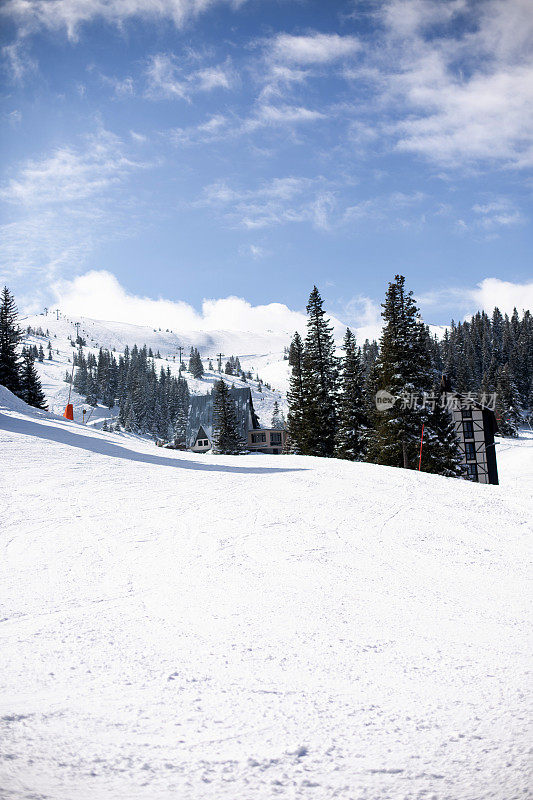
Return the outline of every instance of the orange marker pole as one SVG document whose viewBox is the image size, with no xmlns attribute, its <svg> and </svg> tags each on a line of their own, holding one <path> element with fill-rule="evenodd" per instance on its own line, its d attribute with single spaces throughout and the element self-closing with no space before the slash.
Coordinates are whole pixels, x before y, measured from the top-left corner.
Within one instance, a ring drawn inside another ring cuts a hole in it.
<svg viewBox="0 0 533 800">
<path fill-rule="evenodd" d="M 67 419 L 73 421 L 74 417 L 73 416 L 73 404 L 70 403 L 73 379 L 74 365 L 74 357 L 73 362 L 71 376 L 68 401 L 63 415 Z"/>
</svg>

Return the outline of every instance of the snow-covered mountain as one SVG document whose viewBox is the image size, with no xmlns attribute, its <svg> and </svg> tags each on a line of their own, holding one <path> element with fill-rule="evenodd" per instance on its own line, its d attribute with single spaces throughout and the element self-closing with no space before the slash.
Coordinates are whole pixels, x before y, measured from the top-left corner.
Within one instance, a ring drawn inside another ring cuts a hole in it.
<svg viewBox="0 0 533 800">
<path fill-rule="evenodd" d="M 528 549 L 533 515 L 533 437 L 504 441 L 499 458 L 501 486 L 489 486 L 375 465 L 293 456 L 209 456 L 160 450 L 137 438 L 98 431 L 31 408 L 0 388 L 0 483 L 2 540 L 0 713 L 1 737 L 0 797 L 7 798 L 47 797 L 56 800 L 266 800 L 274 797 L 326 800 L 372 799 L 499 800 L 528 796 L 530 785 L 528 718 L 529 629 Z"/>
<path fill-rule="evenodd" d="M 24 343 L 42 345 L 45 350 L 45 362 L 36 363 L 50 410 L 62 414 L 69 395 L 69 388 L 64 375 L 72 370 L 73 343 L 76 339 L 77 331 L 75 323 L 79 322 L 79 335 L 88 343 L 84 350 L 96 353 L 100 347 L 122 353 L 125 347 L 146 345 L 162 357 L 155 359 L 156 370 L 169 367 L 176 376 L 179 370 L 179 345 L 183 348 L 183 358 L 187 363 L 191 346 L 199 348 L 206 370 L 203 380 L 196 380 L 185 372 L 191 394 L 203 394 L 211 390 L 213 383 L 221 377 L 220 373 L 206 369 L 211 359 L 216 370 L 218 353 L 224 353 L 223 364 L 232 355 L 239 356 L 242 368 L 252 372 L 253 379 L 246 383 L 233 376 L 222 376 L 229 383 L 238 387 L 249 386 L 252 391 L 254 405 L 262 426 L 269 427 L 275 400 L 283 410 L 286 406 L 285 394 L 288 383 L 289 366 L 284 357 L 284 350 L 291 338 L 266 332 L 261 335 L 232 331 L 179 333 L 123 323 L 94 320 L 82 317 L 71 318 L 56 312 L 23 317 L 19 322 L 22 329 L 43 330 L 44 336 L 25 334 Z M 117 410 L 109 411 L 100 405 L 92 414 L 89 423 L 98 427 L 107 419 L 114 416 Z M 86 399 L 73 392 L 71 396 L 76 418 L 81 419 Z M 52 344 L 52 360 L 48 360 L 47 342 Z M 272 389 L 259 385 L 257 378 L 271 385 Z"/>
</svg>

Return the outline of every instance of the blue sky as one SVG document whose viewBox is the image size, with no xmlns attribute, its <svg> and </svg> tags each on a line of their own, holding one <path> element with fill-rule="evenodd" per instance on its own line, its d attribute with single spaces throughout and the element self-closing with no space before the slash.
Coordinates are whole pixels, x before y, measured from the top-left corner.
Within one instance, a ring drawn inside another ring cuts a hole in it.
<svg viewBox="0 0 533 800">
<path fill-rule="evenodd" d="M 59 302 L 94 316 L 112 313 L 105 298 L 147 297 L 188 304 L 202 317 L 202 301 L 236 295 L 252 306 L 279 303 L 301 310 L 314 282 L 320 287 L 332 314 L 357 326 L 375 319 L 387 283 L 397 271 L 406 275 L 428 321 L 441 324 L 486 305 L 532 304 L 533 20 L 530 0 L 384 0 L 380 2 L 303 0 L 9 0 L 2 5 L 2 141 L 0 279 L 9 283 L 25 310 Z"/>
</svg>

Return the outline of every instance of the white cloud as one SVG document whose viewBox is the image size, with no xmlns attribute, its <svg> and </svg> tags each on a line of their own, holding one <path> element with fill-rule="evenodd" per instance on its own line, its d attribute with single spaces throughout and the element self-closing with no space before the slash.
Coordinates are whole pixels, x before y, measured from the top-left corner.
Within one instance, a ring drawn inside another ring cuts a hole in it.
<svg viewBox="0 0 533 800">
<path fill-rule="evenodd" d="M 198 70 L 195 75 L 198 85 L 198 90 L 203 91 L 209 91 L 218 88 L 230 89 L 232 81 L 229 70 L 221 66 L 217 66 L 215 67 L 208 67 Z"/>
<path fill-rule="evenodd" d="M 11 221 L 5 223 L 0 230 L 0 263 L 16 276 L 30 275 L 35 282 L 43 278 L 50 280 L 75 264 L 80 265 L 96 244 L 108 239 L 131 235 L 139 224 L 140 208 L 132 206 L 129 195 L 124 197 L 117 191 L 134 171 L 147 166 L 129 158 L 124 143 L 110 132 L 102 130 L 84 138 L 82 145 L 61 147 L 39 160 L 30 160 L 21 165 L 13 178 L 0 187 L 0 198 L 6 202 Z"/>
<path fill-rule="evenodd" d="M 148 96 L 154 98 L 165 97 L 189 100 L 192 95 L 198 92 L 208 92 L 218 89 L 230 89 L 234 81 L 234 76 L 228 60 L 224 65 L 212 66 L 186 72 L 182 59 L 178 59 L 174 54 L 160 53 L 149 57 L 146 72 L 148 83 Z"/>
<path fill-rule="evenodd" d="M 533 281 L 521 284 L 494 278 L 487 278 L 478 283 L 475 289 L 469 291 L 469 296 L 475 305 L 475 309 L 483 309 L 489 313 L 497 306 L 503 313 L 512 314 L 515 307 L 521 312 L 525 310 L 533 311 Z"/>
<path fill-rule="evenodd" d="M 330 229 L 330 215 L 336 203 L 333 193 L 327 189 L 322 178 L 308 178 L 288 176 L 267 181 L 254 189 L 242 190 L 232 188 L 224 182 L 218 182 L 205 187 L 203 198 L 197 202 L 197 206 L 208 206 L 215 209 L 234 226 L 241 227 L 251 230 L 292 223 L 309 222 L 319 229 Z"/>
<path fill-rule="evenodd" d="M 52 287 L 57 303 L 65 313 L 77 314 L 93 318 L 168 328 L 177 331 L 208 331 L 221 330 L 260 333 L 271 332 L 290 335 L 295 329 L 305 329 L 305 316 L 302 312 L 294 311 L 281 303 L 253 306 L 242 298 L 232 296 L 220 299 L 205 299 L 200 312 L 185 302 L 141 297 L 128 293 L 119 283 L 115 276 L 106 271 L 90 271 L 70 281 L 58 281 Z"/>
<path fill-rule="evenodd" d="M 302 123 L 308 123 L 327 118 L 326 115 L 321 112 L 301 106 L 282 105 L 278 106 L 266 104 L 258 106 L 260 107 L 242 123 L 242 130 L 246 132 L 251 132 L 259 129 L 268 127 L 291 126 Z"/>
<path fill-rule="evenodd" d="M 97 134 L 87 136 L 84 147 L 75 148 L 67 146 L 57 148 L 51 155 L 39 160 L 28 160 L 20 169 L 18 175 L 10 180 L 0 188 L 0 198 L 6 201 L 27 206 L 56 205 L 63 203 L 77 203 L 104 192 L 133 170 L 144 165 L 133 161 L 125 155 L 123 145 L 119 138 L 107 131 L 101 130 Z"/>
<path fill-rule="evenodd" d="M 515 307 L 521 312 L 525 310 L 533 311 L 533 282 L 522 283 L 507 281 L 493 277 L 483 279 L 474 287 L 460 286 L 439 288 L 420 294 L 416 298 L 422 309 L 430 310 L 433 314 L 437 309 L 440 314 L 451 309 L 460 309 L 465 319 L 478 311 L 483 310 L 490 314 L 496 306 L 503 312 L 511 315 Z"/>
<path fill-rule="evenodd" d="M 111 86 L 114 92 L 117 97 L 124 97 L 133 96 L 135 93 L 135 85 L 132 77 L 126 77 L 122 79 L 102 75 L 101 77 L 104 83 Z"/>
<path fill-rule="evenodd" d="M 216 5 L 226 5 L 237 10 L 247 0 L 8 0 L 2 6 L 1 13 L 17 22 L 24 34 L 44 27 L 53 30 L 64 30 L 71 40 L 77 40 L 80 26 L 99 20 L 118 26 L 134 18 L 155 21 L 162 20 L 169 21 L 180 27 Z"/>
<path fill-rule="evenodd" d="M 197 125 L 180 128 L 174 128 L 164 133 L 175 145 L 187 145 L 202 144 L 233 139 L 251 134 L 261 130 L 271 129 L 276 131 L 288 129 L 293 137 L 297 125 L 308 124 L 327 118 L 322 112 L 299 106 L 280 105 L 276 106 L 266 103 L 260 103 L 250 115 L 244 118 L 234 117 L 218 113 L 211 116 L 204 122 Z"/>
<path fill-rule="evenodd" d="M 54 301 L 64 313 L 97 319 L 170 329 L 176 332 L 209 332 L 220 331 L 244 332 L 265 336 L 280 336 L 289 341 L 296 329 L 303 335 L 306 330 L 307 317 L 304 311 L 292 310 L 285 304 L 277 302 L 254 306 L 243 298 L 234 296 L 216 299 L 204 299 L 200 311 L 186 302 L 137 296 L 126 291 L 113 274 L 104 270 L 92 270 L 71 280 L 56 281 L 51 287 Z M 371 312 L 369 307 L 360 309 L 358 317 L 365 326 L 356 331 L 361 343 L 370 329 Z M 340 343 L 347 327 L 325 310 L 334 330 L 335 337 Z"/>
<path fill-rule="evenodd" d="M 274 60 L 302 65 L 321 64 L 329 63 L 354 54 L 360 49 L 360 42 L 353 36 L 341 36 L 337 34 L 327 34 L 316 32 L 308 35 L 291 35 L 283 33 L 276 35 L 267 45 L 268 56 Z"/>
<path fill-rule="evenodd" d="M 252 244 L 240 246 L 239 252 L 242 256 L 246 257 L 250 257 L 254 260 L 258 260 L 263 258 L 268 255 L 267 251 L 262 247 L 258 245 Z"/>
<path fill-rule="evenodd" d="M 188 97 L 188 91 L 187 82 L 180 75 L 180 69 L 172 55 L 162 54 L 157 54 L 150 57 L 146 71 L 149 84 L 149 94 L 153 96 L 176 97 L 184 99 Z"/>
<path fill-rule="evenodd" d="M 14 128 L 18 127 L 22 119 L 22 115 L 19 110 L 15 109 L 15 110 L 6 113 L 5 116 L 10 126 Z"/>
<path fill-rule="evenodd" d="M 130 135 L 133 140 L 137 143 L 142 144 L 146 143 L 148 141 L 148 137 L 145 135 L 132 130 L 130 130 Z"/>
<path fill-rule="evenodd" d="M 258 78 L 260 83 L 264 84 L 259 96 L 260 101 L 267 101 L 272 97 L 281 97 L 294 85 L 302 85 L 310 75 L 309 70 L 305 70 L 297 67 L 280 64 L 270 64 L 266 76 L 261 69 Z"/>
<path fill-rule="evenodd" d="M 21 39 L 2 47 L 1 52 L 3 63 L 3 69 L 8 75 L 11 82 L 21 84 L 25 82 L 26 78 L 33 74 L 37 71 L 37 64 L 29 55 Z"/>
<path fill-rule="evenodd" d="M 371 198 L 367 198 L 345 208 L 342 219 L 343 224 L 372 221 L 377 224 L 384 225 L 388 227 L 410 227 L 425 223 L 424 213 L 421 214 L 420 206 L 424 202 L 425 214 L 428 210 L 427 196 L 422 192 L 415 191 L 411 193 L 393 192 L 389 194 Z"/>
<path fill-rule="evenodd" d="M 447 166 L 455 167 L 467 163 L 498 161 L 516 168 L 533 166 L 533 17 L 530 0 L 490 0 L 477 4 L 469 4 L 461 0 L 445 3 L 434 0 L 391 0 L 380 10 L 385 29 L 383 53 L 371 54 L 370 60 L 377 66 L 376 79 L 382 102 L 393 108 L 400 119 L 388 128 L 399 150 L 417 153 Z M 459 23 L 452 30 L 450 22 Z"/>
<path fill-rule="evenodd" d="M 381 315 L 381 305 L 365 295 L 357 295 L 342 306 L 341 316 L 345 320 L 356 336 L 357 342 L 360 347 L 366 339 L 373 340 L 378 340 L 381 334 L 383 321 Z"/>
<path fill-rule="evenodd" d="M 474 205 L 472 209 L 478 217 L 475 223 L 485 229 L 489 230 L 501 227 L 508 227 L 522 224 L 526 221 L 524 216 L 520 210 L 507 198 L 496 198 L 483 203 L 478 203 Z"/>
</svg>

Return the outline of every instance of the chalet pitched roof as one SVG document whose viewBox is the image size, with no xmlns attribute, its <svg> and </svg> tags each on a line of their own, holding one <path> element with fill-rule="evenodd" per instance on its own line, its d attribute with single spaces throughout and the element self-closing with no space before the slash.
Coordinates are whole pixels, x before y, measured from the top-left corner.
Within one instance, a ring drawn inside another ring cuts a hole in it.
<svg viewBox="0 0 533 800">
<path fill-rule="evenodd" d="M 214 396 L 212 392 L 203 395 L 191 396 L 187 433 L 187 444 L 192 447 L 198 438 L 207 438 L 212 442 L 213 432 L 213 414 Z M 236 404 L 236 413 L 239 432 L 243 439 L 247 439 L 248 430 L 259 428 L 259 422 L 253 406 L 251 390 L 247 388 L 230 388 L 230 393 Z M 200 436 L 200 428 L 203 428 L 203 436 Z"/>
<path fill-rule="evenodd" d="M 202 425 L 199 427 L 195 440 L 201 439 L 205 439 L 209 438 Z"/>
</svg>

